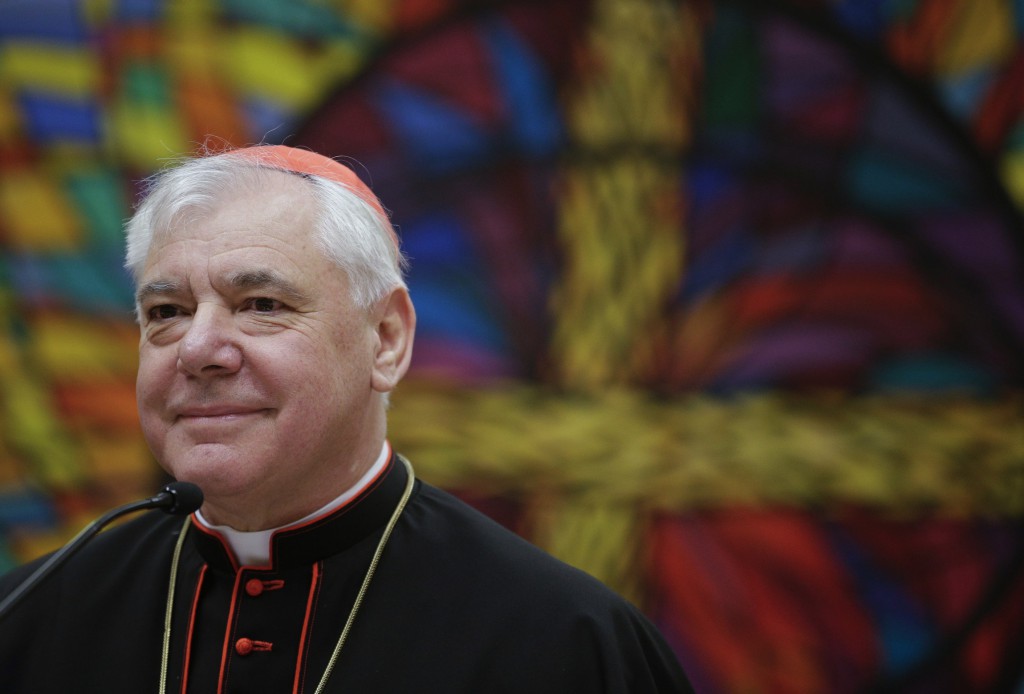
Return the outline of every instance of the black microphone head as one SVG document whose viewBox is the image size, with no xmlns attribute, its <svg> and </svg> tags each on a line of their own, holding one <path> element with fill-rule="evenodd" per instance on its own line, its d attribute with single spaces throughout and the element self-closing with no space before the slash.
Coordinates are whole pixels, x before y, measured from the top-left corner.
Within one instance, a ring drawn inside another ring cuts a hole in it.
<svg viewBox="0 0 1024 694">
<path fill-rule="evenodd" d="M 164 486 L 159 496 L 168 499 L 161 507 L 165 512 L 175 515 L 189 515 L 201 507 L 204 497 L 202 491 L 197 485 L 188 482 L 176 481 Z"/>
</svg>

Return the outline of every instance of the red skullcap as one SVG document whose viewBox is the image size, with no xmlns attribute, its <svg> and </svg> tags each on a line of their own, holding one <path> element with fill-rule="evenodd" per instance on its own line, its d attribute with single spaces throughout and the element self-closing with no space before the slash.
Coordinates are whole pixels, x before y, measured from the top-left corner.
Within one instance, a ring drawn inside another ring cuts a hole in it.
<svg viewBox="0 0 1024 694">
<path fill-rule="evenodd" d="M 351 169 L 337 161 L 309 150 L 295 148 L 283 145 L 260 145 L 228 151 L 224 154 L 256 163 L 260 165 L 300 174 L 314 175 L 339 183 L 375 209 L 387 223 L 388 217 L 377 197 Z M 395 247 L 399 247 L 399 241 L 393 229 L 388 225 Z"/>
</svg>

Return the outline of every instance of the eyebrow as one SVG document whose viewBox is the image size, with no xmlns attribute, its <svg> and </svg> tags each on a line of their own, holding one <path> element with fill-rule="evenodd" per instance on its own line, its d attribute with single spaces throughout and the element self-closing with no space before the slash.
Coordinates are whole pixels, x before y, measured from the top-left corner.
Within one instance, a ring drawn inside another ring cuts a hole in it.
<svg viewBox="0 0 1024 694">
<path fill-rule="evenodd" d="M 140 305 L 147 299 L 152 296 L 174 294 L 178 292 L 180 288 L 180 284 L 172 280 L 167 280 L 159 279 L 147 283 L 141 286 L 137 291 L 135 296 L 136 304 Z"/>
<path fill-rule="evenodd" d="M 266 269 L 239 271 L 228 276 L 228 283 L 235 289 L 244 290 L 263 289 L 267 288 L 272 289 L 278 294 L 294 303 L 301 303 L 309 300 L 309 297 L 292 283 L 273 270 Z"/>
<path fill-rule="evenodd" d="M 308 296 L 289 281 L 271 269 L 256 269 L 236 272 L 227 277 L 228 285 L 237 290 L 271 289 L 289 301 L 295 303 L 301 303 L 309 300 Z M 141 305 L 144 301 L 154 296 L 174 295 L 181 292 L 181 284 L 175 280 L 157 279 L 141 286 L 136 293 L 135 297 L 137 305 Z"/>
</svg>

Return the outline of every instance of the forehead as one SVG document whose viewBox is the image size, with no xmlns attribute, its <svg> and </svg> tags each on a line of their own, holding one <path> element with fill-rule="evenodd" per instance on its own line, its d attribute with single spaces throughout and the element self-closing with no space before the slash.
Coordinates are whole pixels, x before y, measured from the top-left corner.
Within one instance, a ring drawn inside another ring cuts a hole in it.
<svg viewBox="0 0 1024 694">
<path fill-rule="evenodd" d="M 317 242 L 315 232 L 316 217 L 314 199 L 302 178 L 282 172 L 263 172 L 262 185 L 240 184 L 223 191 L 209 204 L 185 208 L 166 226 L 155 231 L 144 265 L 143 277 L 159 272 L 166 272 L 178 266 L 205 262 L 212 268 L 249 262 L 264 263 L 281 271 L 298 270 L 322 270 L 331 264 Z"/>
</svg>

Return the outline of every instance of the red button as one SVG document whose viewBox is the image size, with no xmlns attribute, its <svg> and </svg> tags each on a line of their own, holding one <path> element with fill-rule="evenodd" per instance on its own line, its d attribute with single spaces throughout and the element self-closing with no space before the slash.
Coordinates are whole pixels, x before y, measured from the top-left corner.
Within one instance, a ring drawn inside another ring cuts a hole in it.
<svg viewBox="0 0 1024 694">
<path fill-rule="evenodd" d="M 235 645 L 235 649 L 238 654 L 242 656 L 245 656 L 251 653 L 253 649 L 253 640 L 244 637 L 237 640 Z"/>
<path fill-rule="evenodd" d="M 254 578 L 246 582 L 245 589 L 247 594 L 252 597 L 256 597 L 262 594 L 264 589 L 264 585 L 262 581 Z"/>
</svg>

